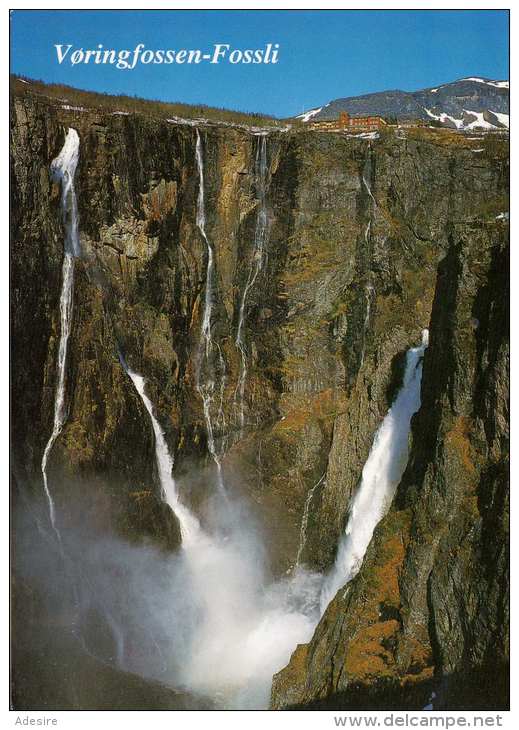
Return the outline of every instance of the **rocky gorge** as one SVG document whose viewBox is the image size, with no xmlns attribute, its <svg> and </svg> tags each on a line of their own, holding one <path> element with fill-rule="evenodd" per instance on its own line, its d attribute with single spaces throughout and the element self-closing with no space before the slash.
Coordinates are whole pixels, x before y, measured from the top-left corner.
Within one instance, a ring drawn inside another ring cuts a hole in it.
<svg viewBox="0 0 519 730">
<path fill-rule="evenodd" d="M 179 633 L 170 637 L 168 627 L 185 619 L 167 614 L 145 631 L 146 617 L 166 611 L 158 598 L 134 613 L 128 585 L 147 597 L 154 593 L 153 575 L 168 583 L 169 557 L 187 550 L 179 516 L 164 499 L 152 420 L 128 373 L 139 373 L 172 460 L 176 490 L 206 533 L 230 545 L 235 527 L 254 534 L 253 555 L 265 585 L 288 585 L 299 569 L 310 586 L 331 569 L 375 435 L 402 386 L 406 353 L 429 330 L 421 383 L 421 407 L 412 418 L 407 465 L 355 576 L 291 648 L 268 687 L 271 709 L 423 709 L 507 708 L 508 699 L 508 139 L 427 129 L 392 129 L 370 138 L 278 127 L 253 128 L 70 106 L 17 85 L 11 103 L 11 245 L 13 593 L 13 705 L 62 709 L 145 706 L 166 709 L 226 706 L 225 691 L 179 666 L 194 647 L 205 657 L 204 634 L 184 651 Z M 45 465 L 62 546 L 52 536 L 42 480 L 42 457 L 53 429 L 62 318 L 60 299 L 65 234 L 60 183 L 48 176 L 71 128 L 78 133 L 79 157 L 74 177 L 80 253 L 74 260 L 73 308 L 65 369 L 65 416 Z M 50 679 L 47 670 L 55 654 L 69 662 Z M 249 697 L 237 706 L 264 707 L 264 694 Z M 200 590 L 218 595 L 205 573 Z M 238 588 L 253 578 L 237 571 Z M 168 670 L 148 670 L 153 657 Z M 238 661 L 233 670 L 254 684 Z M 218 653 L 206 660 L 214 674 Z M 113 687 L 101 701 L 99 686 Z M 233 520 L 221 506 L 232 502 Z M 299 612 L 304 598 L 294 587 Z"/>
</svg>

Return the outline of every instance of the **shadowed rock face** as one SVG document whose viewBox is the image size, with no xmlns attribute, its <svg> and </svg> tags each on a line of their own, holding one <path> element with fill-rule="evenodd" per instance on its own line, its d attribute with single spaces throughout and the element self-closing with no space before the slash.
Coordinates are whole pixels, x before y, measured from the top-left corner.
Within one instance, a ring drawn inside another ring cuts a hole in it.
<svg viewBox="0 0 519 730">
<path fill-rule="evenodd" d="M 274 678 L 272 707 L 355 704 L 418 707 L 432 687 L 452 707 L 456 677 L 480 677 L 484 668 L 506 664 L 507 506 L 507 223 L 495 217 L 508 209 L 505 142 L 410 131 L 404 139 L 390 133 L 375 142 L 312 132 L 269 133 L 266 146 L 265 204 L 269 223 L 264 264 L 247 297 L 243 339 L 247 355 L 243 433 L 235 397 L 242 359 L 235 338 L 244 288 L 250 278 L 260 197 L 256 166 L 259 138 L 235 127 L 200 127 L 204 165 L 206 232 L 216 254 L 212 334 L 225 364 L 220 411 L 214 405 L 215 438 L 229 489 L 246 497 L 265 533 L 272 573 L 279 575 L 299 560 L 320 571 L 329 568 L 375 432 L 400 385 L 403 355 L 430 323 L 431 343 L 424 362 L 422 409 L 414 419 L 410 460 L 392 509 L 376 532 L 359 576 L 330 605 L 309 645 L 297 649 L 288 667 Z M 63 238 L 59 188 L 49 181 L 49 164 L 61 148 L 67 126 L 75 127 L 81 140 L 76 180 L 83 256 L 76 262 L 73 319 L 66 380 L 68 418 L 49 458 L 48 473 L 61 527 L 72 532 L 79 527 L 173 550 L 180 542 L 178 521 L 161 500 L 150 420 L 119 360 L 119 351 L 142 376 L 175 462 L 175 476 L 184 497 L 203 517 L 213 463 L 208 454 L 206 424 L 196 381 L 208 251 L 196 223 L 198 187 L 195 128 L 142 116 L 70 111 L 27 92 L 13 97 L 11 125 L 13 457 L 15 507 L 42 496 L 40 460 L 52 428 Z M 304 543 L 299 530 L 310 493 Z"/>
</svg>

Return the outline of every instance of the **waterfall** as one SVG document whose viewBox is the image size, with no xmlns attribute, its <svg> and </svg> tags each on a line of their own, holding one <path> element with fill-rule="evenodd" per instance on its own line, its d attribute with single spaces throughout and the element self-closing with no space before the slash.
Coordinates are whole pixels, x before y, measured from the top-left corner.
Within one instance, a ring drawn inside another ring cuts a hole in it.
<svg viewBox="0 0 519 730">
<path fill-rule="evenodd" d="M 289 578 L 269 585 L 265 583 L 261 547 L 241 508 L 235 504 L 225 506 L 225 518 L 229 528 L 225 535 L 205 533 L 194 515 L 180 502 L 172 472 L 173 460 L 145 389 L 144 378 L 130 369 L 120 354 L 121 364 L 131 379 L 150 417 L 155 437 L 155 454 L 164 497 L 179 519 L 182 532 L 182 551 L 160 567 L 171 576 L 172 583 L 167 582 L 165 591 L 156 583 L 151 600 L 157 616 L 159 638 L 155 640 L 153 625 L 148 628 L 155 650 L 150 648 L 151 666 L 157 657 L 156 647 L 162 647 L 173 663 L 177 662 L 174 685 L 178 683 L 200 693 L 212 696 L 220 707 L 239 709 L 267 709 L 272 676 L 288 662 L 295 645 L 309 641 L 318 618 L 318 600 L 321 581 L 320 576 L 298 567 Z M 166 680 L 163 656 L 160 669 L 149 670 L 146 663 L 134 665 L 131 656 L 126 656 L 118 634 L 113 627 L 118 659 L 127 670 Z M 139 609 L 142 599 L 140 594 L 129 602 L 131 611 L 135 610 L 136 624 L 150 622 L 149 610 Z M 221 499 L 214 504 L 215 511 L 224 509 Z M 115 618 L 109 615 L 107 620 L 117 628 Z"/>
<path fill-rule="evenodd" d="M 216 388 L 216 375 L 213 362 L 212 315 L 214 299 L 214 251 L 206 233 L 204 178 L 204 168 L 201 136 L 197 128 L 196 133 L 196 148 L 195 152 L 199 179 L 199 184 L 196 214 L 196 224 L 206 244 L 208 258 L 207 262 L 206 281 L 200 345 L 196 377 L 196 387 L 202 398 L 204 416 L 206 425 L 208 449 L 217 467 L 217 482 L 220 493 L 225 496 L 225 491 L 220 456 L 216 447 L 211 410 Z M 218 362 L 221 373 L 221 393 L 218 420 L 221 421 L 223 414 L 223 403 L 222 390 L 224 386 L 225 372 L 225 364 L 220 348 L 218 347 L 219 356 Z"/>
<path fill-rule="evenodd" d="M 196 133 L 196 157 L 199 180 L 199 184 L 196 214 L 196 224 L 206 244 L 208 256 L 202 327 L 202 336 L 205 347 L 206 358 L 209 358 L 213 344 L 212 340 L 211 319 L 213 303 L 214 271 L 214 253 L 213 248 L 208 239 L 206 234 L 205 227 L 206 222 L 205 215 L 204 169 L 202 146 L 199 130 L 197 128 Z"/>
<path fill-rule="evenodd" d="M 74 179 L 79 157 L 79 136 L 74 128 L 69 128 L 62 151 L 52 162 L 50 168 L 52 179 L 61 183 L 61 207 L 65 230 L 64 253 L 62 272 L 62 286 L 60 298 L 60 336 L 57 365 L 57 379 L 55 395 L 53 428 L 43 454 L 41 465 L 45 493 L 48 503 L 51 523 L 61 544 L 59 532 L 56 525 L 55 505 L 49 488 L 47 470 L 48 459 L 54 444 L 62 429 L 67 415 L 65 397 L 66 366 L 68 342 L 71 329 L 73 310 L 74 258 L 80 254 L 77 202 L 74 184 Z"/>
<path fill-rule="evenodd" d="M 396 489 L 407 464 L 408 454 L 408 438 L 412 416 L 420 407 L 420 394 L 423 356 L 428 344 L 428 330 L 423 330 L 421 346 L 408 349 L 402 387 L 375 435 L 369 456 L 364 466 L 360 484 L 353 499 L 345 532 L 339 544 L 335 564 L 325 580 L 321 593 L 321 613 L 325 610 L 331 600 L 339 589 L 353 578 L 359 571 L 366 551 L 376 526 L 389 508 Z"/>
<path fill-rule="evenodd" d="M 154 414 L 152 404 L 145 392 L 145 381 L 143 377 L 130 369 L 121 356 L 121 363 L 134 385 L 150 417 L 155 438 L 155 456 L 163 498 L 178 518 L 180 525 L 183 544 L 190 543 L 199 531 L 198 520 L 180 501 L 175 481 L 172 474 L 173 466 L 173 459 L 170 453 L 162 430 Z"/>
<path fill-rule="evenodd" d="M 239 396 L 239 406 L 240 428 L 243 433 L 244 426 L 244 397 L 247 372 L 247 352 L 243 333 L 246 316 L 246 307 L 248 295 L 264 265 L 265 257 L 265 250 L 268 238 L 268 220 L 266 202 L 267 161 L 267 135 L 263 134 L 258 136 L 255 164 L 255 174 L 258 198 L 258 205 L 254 238 L 253 255 L 250 266 L 240 305 L 237 331 L 235 343 L 240 352 L 241 360 L 239 376 L 235 393 Z"/>
<path fill-rule="evenodd" d="M 306 499 L 304 509 L 300 532 L 300 538 L 298 551 L 296 559 L 296 566 L 300 565 L 304 548 L 306 543 L 306 536 L 308 524 L 309 514 L 312 499 L 315 491 L 322 483 L 326 478 L 326 471 L 319 480 L 310 490 Z"/>
<path fill-rule="evenodd" d="M 371 143 L 368 146 L 368 156 L 367 156 L 362 175 L 362 181 L 371 200 L 373 204 L 373 208 L 376 209 L 377 205 L 375 198 L 372 192 L 372 184 L 371 180 L 372 174 L 371 168 L 372 152 Z"/>
</svg>

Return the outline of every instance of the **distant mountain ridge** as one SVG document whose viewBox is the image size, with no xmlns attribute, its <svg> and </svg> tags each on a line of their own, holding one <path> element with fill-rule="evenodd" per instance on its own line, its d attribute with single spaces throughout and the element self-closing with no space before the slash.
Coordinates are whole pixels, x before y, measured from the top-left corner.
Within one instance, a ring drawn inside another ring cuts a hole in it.
<svg viewBox="0 0 519 730">
<path fill-rule="evenodd" d="M 335 119 L 341 111 L 347 111 L 353 116 L 378 115 L 385 117 L 395 117 L 401 120 L 417 119 L 434 121 L 444 126 L 460 129 L 483 128 L 492 129 L 509 128 L 509 82 L 505 80 L 493 80 L 481 77 L 468 77 L 456 81 L 412 92 L 397 90 L 391 90 L 350 97 L 335 99 L 321 107 L 310 110 L 296 117 L 304 122 Z"/>
</svg>

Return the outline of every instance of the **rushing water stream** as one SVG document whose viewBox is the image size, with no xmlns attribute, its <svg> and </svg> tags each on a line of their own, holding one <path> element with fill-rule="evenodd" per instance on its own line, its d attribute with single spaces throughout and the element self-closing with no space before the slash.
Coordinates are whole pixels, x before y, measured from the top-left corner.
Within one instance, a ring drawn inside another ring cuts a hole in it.
<svg viewBox="0 0 519 730">
<path fill-rule="evenodd" d="M 388 510 L 399 482 L 407 464 L 408 454 L 408 441 L 411 419 L 420 406 L 420 393 L 423 355 L 428 345 L 428 330 L 423 330 L 421 346 L 408 349 L 402 387 L 375 435 L 370 453 L 362 471 L 361 481 L 353 499 L 345 532 L 339 544 L 335 565 L 324 582 L 321 594 L 321 613 L 325 610 L 337 591 L 358 573 L 375 528 L 380 520 Z"/>
<path fill-rule="evenodd" d="M 142 376 L 132 371 L 121 357 L 121 362 L 137 391 L 150 417 L 155 439 L 155 451 L 156 461 L 163 498 L 177 516 L 180 524 L 183 546 L 189 545 L 200 530 L 198 520 L 180 500 L 173 474 L 173 461 L 165 440 L 164 434 L 154 414 L 152 404 L 145 392 L 145 382 Z"/>
</svg>

